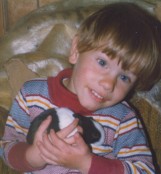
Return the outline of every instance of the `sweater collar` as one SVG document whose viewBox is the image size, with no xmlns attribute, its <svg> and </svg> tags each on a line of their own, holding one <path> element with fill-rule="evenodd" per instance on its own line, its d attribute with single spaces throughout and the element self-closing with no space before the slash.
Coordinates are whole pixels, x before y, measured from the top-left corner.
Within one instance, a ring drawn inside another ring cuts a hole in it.
<svg viewBox="0 0 161 174">
<path fill-rule="evenodd" d="M 65 107 L 71 109 L 73 112 L 78 113 L 84 115 L 88 115 L 92 113 L 92 112 L 83 107 L 80 103 L 78 99 L 77 95 L 68 90 L 63 84 L 63 79 L 70 78 L 72 73 L 72 69 L 66 69 L 62 71 L 55 77 L 49 77 L 48 80 L 49 95 L 50 95 L 52 101 L 56 106 L 61 107 Z"/>
</svg>

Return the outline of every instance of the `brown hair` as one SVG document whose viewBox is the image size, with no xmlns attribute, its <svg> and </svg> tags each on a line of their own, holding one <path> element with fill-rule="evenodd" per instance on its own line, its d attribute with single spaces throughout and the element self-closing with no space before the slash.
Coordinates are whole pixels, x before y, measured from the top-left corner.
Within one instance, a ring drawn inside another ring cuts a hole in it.
<svg viewBox="0 0 161 174">
<path fill-rule="evenodd" d="M 105 53 L 111 58 L 118 58 L 122 65 L 123 69 L 132 71 L 137 75 L 138 79 L 136 86 L 136 90 L 147 90 L 151 88 L 161 77 L 161 23 L 151 14 L 144 9 L 137 5 L 132 3 L 123 3 L 115 3 L 108 5 L 101 9 L 96 12 L 90 16 L 83 22 L 78 31 L 78 52 L 85 52 L 91 50 L 101 50 Z"/>
</svg>

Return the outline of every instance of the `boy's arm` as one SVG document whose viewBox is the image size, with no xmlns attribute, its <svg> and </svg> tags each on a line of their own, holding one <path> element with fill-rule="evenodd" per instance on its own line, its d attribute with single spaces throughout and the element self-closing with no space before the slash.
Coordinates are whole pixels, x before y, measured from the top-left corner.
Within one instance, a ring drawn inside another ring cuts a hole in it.
<svg viewBox="0 0 161 174">
<path fill-rule="evenodd" d="M 23 86 L 21 90 L 18 94 L 13 102 L 11 109 L 6 122 L 4 134 L 3 139 L 4 143 L 5 141 L 7 142 L 3 147 L 3 158 L 6 164 L 12 168 L 19 171 L 30 171 L 35 169 L 26 161 L 26 152 L 29 147 L 29 146 L 26 142 L 26 135 L 28 131 L 28 127 L 30 126 L 30 118 L 26 100 L 25 97 L 25 87 Z"/>
<path fill-rule="evenodd" d="M 19 171 L 23 171 L 23 172 L 39 170 L 43 168 L 46 164 L 46 162 L 41 158 L 39 149 L 37 145 L 38 141 L 42 141 L 42 137 L 46 134 L 46 130 L 51 120 L 49 116 L 47 119 L 43 121 L 41 125 L 38 129 L 35 135 L 34 141 L 32 145 L 30 145 L 25 142 L 20 142 L 14 145 L 9 152 L 8 156 L 9 162 L 12 166 L 15 169 Z"/>
<path fill-rule="evenodd" d="M 131 112 L 121 120 L 121 121 L 114 136 L 115 138 L 113 142 L 112 143 L 112 152 L 104 156 L 104 157 L 93 155 L 92 162 L 90 167 L 89 174 L 99 174 L 104 173 L 103 171 L 109 172 L 110 173 L 115 172 L 120 174 L 121 172 L 124 173 L 133 173 L 137 172 L 141 174 L 148 173 L 153 174 L 156 172 L 155 171 L 152 159 L 152 155 L 150 149 L 149 149 L 147 140 L 140 121 L 136 116 L 135 113 Z M 111 154 L 113 157 L 113 159 L 110 158 Z M 116 172 L 117 168 L 119 170 Z"/>
<path fill-rule="evenodd" d="M 28 164 L 28 163 L 26 160 L 26 151 L 29 147 L 29 146 L 25 141 L 25 136 L 16 131 L 16 126 L 19 126 L 16 124 L 15 123 L 14 127 L 8 126 L 14 123 L 10 116 L 9 116 L 6 123 L 5 129 L 5 133 L 3 137 L 3 141 L 6 142 L 2 147 L 3 147 L 3 158 L 6 164 L 12 168 L 19 171 L 30 171 L 34 169 Z M 20 129 L 20 126 L 19 127 Z"/>
<path fill-rule="evenodd" d="M 25 137 L 27 130 L 27 126 L 25 125 L 29 124 L 28 119 L 27 113 L 25 105 L 25 102 L 21 100 L 20 101 L 21 96 L 20 92 L 16 97 L 14 101 L 10 111 L 6 122 L 4 134 L 3 138 L 2 138 L 4 142 L 8 142 L 3 145 L 3 158 L 6 164 L 15 169 L 18 170 L 22 168 L 24 168 L 23 161 L 25 165 L 25 157 L 24 159 L 26 148 L 27 150 L 27 144 L 25 143 L 26 139 Z M 21 109 L 24 108 L 25 108 L 25 109 Z"/>
<path fill-rule="evenodd" d="M 26 172 L 29 171 L 33 171 L 36 169 L 30 165 L 26 160 L 26 152 L 29 147 L 30 146 L 26 143 L 24 142 L 20 142 L 18 143 L 14 145 L 13 145 L 8 154 L 8 163 L 10 167 L 18 171 Z"/>
<path fill-rule="evenodd" d="M 103 174 L 105 173 L 116 174 L 120 173 L 118 174 L 124 174 L 124 169 L 123 165 L 121 161 L 116 159 L 110 159 L 95 155 L 93 155 L 92 160 L 91 166 L 89 170 L 88 174 Z"/>
</svg>

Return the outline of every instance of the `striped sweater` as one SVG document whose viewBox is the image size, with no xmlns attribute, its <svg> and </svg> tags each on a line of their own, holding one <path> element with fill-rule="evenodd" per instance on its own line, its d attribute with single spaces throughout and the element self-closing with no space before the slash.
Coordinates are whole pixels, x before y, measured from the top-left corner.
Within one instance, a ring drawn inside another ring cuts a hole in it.
<svg viewBox="0 0 161 174">
<path fill-rule="evenodd" d="M 55 77 L 51 77 L 43 79 L 35 79 L 25 83 L 17 95 L 11 108 L 5 127 L 4 140 L 13 140 L 5 146 L 3 157 L 6 163 L 11 167 L 21 171 L 26 171 L 26 174 L 73 174 L 79 174 L 79 171 L 58 166 L 47 165 L 46 167 L 40 170 L 33 170 L 31 166 L 29 166 L 25 160 L 25 150 L 28 146 L 26 142 L 26 137 L 31 121 L 39 114 L 46 109 L 54 107 L 67 107 L 75 112 L 82 114 L 85 116 L 91 116 L 103 126 L 105 133 L 104 143 L 98 146 L 94 145 L 92 146 L 93 156 L 92 163 L 90 169 L 89 174 L 103 174 L 107 173 L 114 174 L 144 174 L 146 173 L 151 174 L 155 173 L 152 161 L 152 155 L 150 150 L 141 124 L 135 113 L 125 101 L 114 106 L 102 109 L 92 112 L 86 109 L 81 106 L 76 95 L 68 91 L 62 84 L 62 80 L 71 76 L 72 71 L 68 69 L 62 71 Z"/>
</svg>

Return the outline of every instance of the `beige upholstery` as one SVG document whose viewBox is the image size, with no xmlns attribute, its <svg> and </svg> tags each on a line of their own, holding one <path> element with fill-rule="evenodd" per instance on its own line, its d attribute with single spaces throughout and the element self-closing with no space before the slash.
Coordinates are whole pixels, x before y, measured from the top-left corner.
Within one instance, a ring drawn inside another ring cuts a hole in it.
<svg viewBox="0 0 161 174">
<path fill-rule="evenodd" d="M 69 52 L 71 41 L 81 21 L 91 13 L 100 8 L 101 6 L 116 1 L 114 0 L 67 0 L 51 4 L 34 11 L 20 20 L 11 31 L 6 34 L 0 41 L 0 108 L 1 130 L 0 134 L 2 137 L 3 131 L 3 126 L 4 126 L 7 113 L 11 105 L 13 97 L 15 96 L 17 92 L 25 81 L 37 77 L 43 77 L 53 75 L 55 76 L 59 71 L 67 67 L 72 66 L 68 63 L 67 59 Z M 158 166 L 158 173 L 161 165 L 161 109 L 161 81 L 150 91 L 135 94 L 131 101 L 143 121 L 149 137 L 151 145 L 154 151 L 154 156 L 156 156 L 155 164 Z M 142 6 L 159 17 L 161 18 L 161 5 L 153 3 L 151 4 L 143 0 L 131 0 L 131 2 L 135 2 Z M 4 171 L 5 174 L 12 173 L 14 172 L 7 168 L 1 161 L 0 166 L 1 167 L 0 171 Z"/>
</svg>

